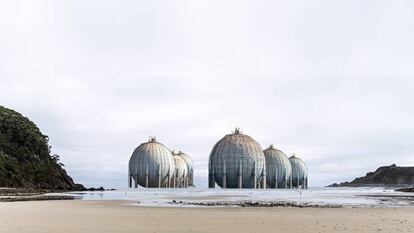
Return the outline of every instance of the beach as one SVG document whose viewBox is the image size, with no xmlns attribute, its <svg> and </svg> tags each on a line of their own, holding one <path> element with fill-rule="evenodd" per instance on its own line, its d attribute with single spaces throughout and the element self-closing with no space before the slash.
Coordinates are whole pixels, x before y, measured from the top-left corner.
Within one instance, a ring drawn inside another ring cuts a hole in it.
<svg viewBox="0 0 414 233">
<path fill-rule="evenodd" d="M 232 208 L 218 207 L 211 208 L 189 207 L 149 207 L 137 206 L 133 201 L 100 201 L 66 200 L 64 201 L 35 201 L 0 203 L 0 232 L 11 233 L 17 232 L 44 233 L 58 232 L 63 233 L 88 232 L 92 233 L 137 232 L 143 233 L 166 232 L 235 232 L 244 233 L 259 232 L 263 233 L 268 232 L 309 232 L 313 233 L 322 232 L 414 232 L 414 208 L 264 208 L 246 208 L 236 207 Z"/>
</svg>

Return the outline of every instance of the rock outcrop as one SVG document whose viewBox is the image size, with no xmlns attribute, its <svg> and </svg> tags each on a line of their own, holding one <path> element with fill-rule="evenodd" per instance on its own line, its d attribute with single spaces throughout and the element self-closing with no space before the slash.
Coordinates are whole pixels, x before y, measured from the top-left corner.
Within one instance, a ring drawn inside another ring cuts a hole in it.
<svg viewBox="0 0 414 233">
<path fill-rule="evenodd" d="M 403 192 L 414 192 L 414 187 L 410 187 L 408 188 L 401 188 L 394 191 Z"/>
<path fill-rule="evenodd" d="M 39 129 L 32 121 L 13 110 L 0 106 L 0 187 L 32 188 L 37 189 L 62 190 L 77 190 L 84 187 L 74 183 L 73 179 L 69 176 L 63 168 L 63 164 L 59 163 L 59 155 L 50 155 L 50 148 L 48 144 L 48 137 L 42 134 Z"/>
<path fill-rule="evenodd" d="M 394 164 L 390 166 L 384 166 L 379 168 L 374 172 L 370 172 L 365 175 L 367 176 L 357 178 L 350 182 L 345 182 L 338 184 L 333 184 L 328 187 L 352 187 L 375 186 L 385 186 L 389 187 L 394 186 L 412 186 L 414 183 L 414 167 L 399 167 Z"/>
</svg>

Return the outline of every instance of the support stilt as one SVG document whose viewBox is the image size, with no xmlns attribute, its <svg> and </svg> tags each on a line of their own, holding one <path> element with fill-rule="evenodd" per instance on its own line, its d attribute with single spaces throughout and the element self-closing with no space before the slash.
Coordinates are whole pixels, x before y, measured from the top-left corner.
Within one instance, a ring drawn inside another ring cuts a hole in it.
<svg viewBox="0 0 414 233">
<path fill-rule="evenodd" d="M 299 172 L 297 172 L 296 186 L 296 188 L 299 188 Z"/>
<path fill-rule="evenodd" d="M 223 185 L 223 189 L 226 189 L 227 173 L 226 175 L 226 162 L 224 159 L 223 164 L 223 181 L 222 179 Z"/>
<path fill-rule="evenodd" d="M 148 166 L 150 165 L 146 164 L 146 168 L 145 179 L 145 187 L 148 188 L 148 180 L 149 182 L 148 178 L 149 174 L 148 175 L 149 171 L 149 167 Z"/>
<path fill-rule="evenodd" d="M 209 175 L 208 182 L 209 188 L 215 188 L 215 176 L 214 171 L 211 167 L 210 165 L 209 171 Z"/>
<path fill-rule="evenodd" d="M 253 184 L 255 190 L 257 187 L 257 181 L 256 166 L 256 161 L 254 161 L 253 168 L 253 173 L 254 183 Z"/>
<path fill-rule="evenodd" d="M 278 173 L 276 170 L 275 177 L 275 187 L 277 190 L 278 186 Z"/>
<path fill-rule="evenodd" d="M 171 179 L 173 179 L 173 177 L 171 177 L 171 171 L 169 170 L 167 177 L 166 187 L 169 188 L 171 188 Z M 174 172 L 173 175 L 174 177 Z"/>
<path fill-rule="evenodd" d="M 135 188 L 138 188 L 138 175 L 135 175 L 135 180 L 134 178 L 135 182 L 135 186 L 134 184 Z"/>
<path fill-rule="evenodd" d="M 194 185 L 193 181 L 194 183 L 193 178 L 193 169 L 191 169 L 190 178 L 190 184 L 188 185 L 193 186 Z"/>
<path fill-rule="evenodd" d="M 158 188 L 161 188 L 161 173 L 160 164 L 158 164 Z"/>
<path fill-rule="evenodd" d="M 176 174 L 176 187 L 179 188 L 180 188 L 180 180 L 178 174 Z"/>
<path fill-rule="evenodd" d="M 266 184 L 267 180 L 266 182 L 267 175 L 266 172 L 266 168 L 264 168 L 262 176 L 263 176 L 262 179 L 262 188 L 265 189 L 267 188 L 267 182 Z"/>
<path fill-rule="evenodd" d="M 239 172 L 238 176 L 239 182 L 238 180 L 238 185 L 241 190 L 242 186 L 242 160 L 240 160 L 239 165 Z"/>
</svg>

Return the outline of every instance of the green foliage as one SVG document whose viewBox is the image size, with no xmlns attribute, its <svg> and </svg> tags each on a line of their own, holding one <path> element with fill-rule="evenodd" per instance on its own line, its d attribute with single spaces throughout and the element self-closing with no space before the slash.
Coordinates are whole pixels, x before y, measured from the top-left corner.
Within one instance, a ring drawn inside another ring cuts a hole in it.
<svg viewBox="0 0 414 233">
<path fill-rule="evenodd" d="M 0 106 L 0 186 L 15 187 L 27 187 L 57 189 L 70 189 L 74 187 L 73 180 L 69 177 L 61 166 L 58 155 L 50 156 L 50 148 L 48 144 L 48 137 L 42 134 L 37 126 L 27 118 L 23 116 L 19 113 L 10 109 Z"/>
</svg>

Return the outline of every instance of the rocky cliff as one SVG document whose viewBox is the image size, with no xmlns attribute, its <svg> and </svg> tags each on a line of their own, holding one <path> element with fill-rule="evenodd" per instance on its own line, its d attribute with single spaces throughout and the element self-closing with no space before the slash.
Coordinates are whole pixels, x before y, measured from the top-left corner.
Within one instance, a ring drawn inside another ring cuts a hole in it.
<svg viewBox="0 0 414 233">
<path fill-rule="evenodd" d="M 17 112 L 6 108 L 0 105 L 0 187 L 34 188 L 39 189 L 64 190 L 71 190 L 82 189 L 83 185 L 76 185 L 72 179 L 63 168 L 63 164 L 59 163 L 59 156 L 50 154 L 50 148 L 48 144 L 48 137 L 42 134 L 37 126 L 31 121 Z"/>
<path fill-rule="evenodd" d="M 351 187 L 374 186 L 408 186 L 414 184 L 414 167 L 399 167 L 394 164 L 390 166 L 384 166 L 377 169 L 376 171 L 367 173 L 366 176 L 357 178 L 350 182 L 346 182 L 338 184 L 333 184 L 328 187 Z"/>
</svg>

